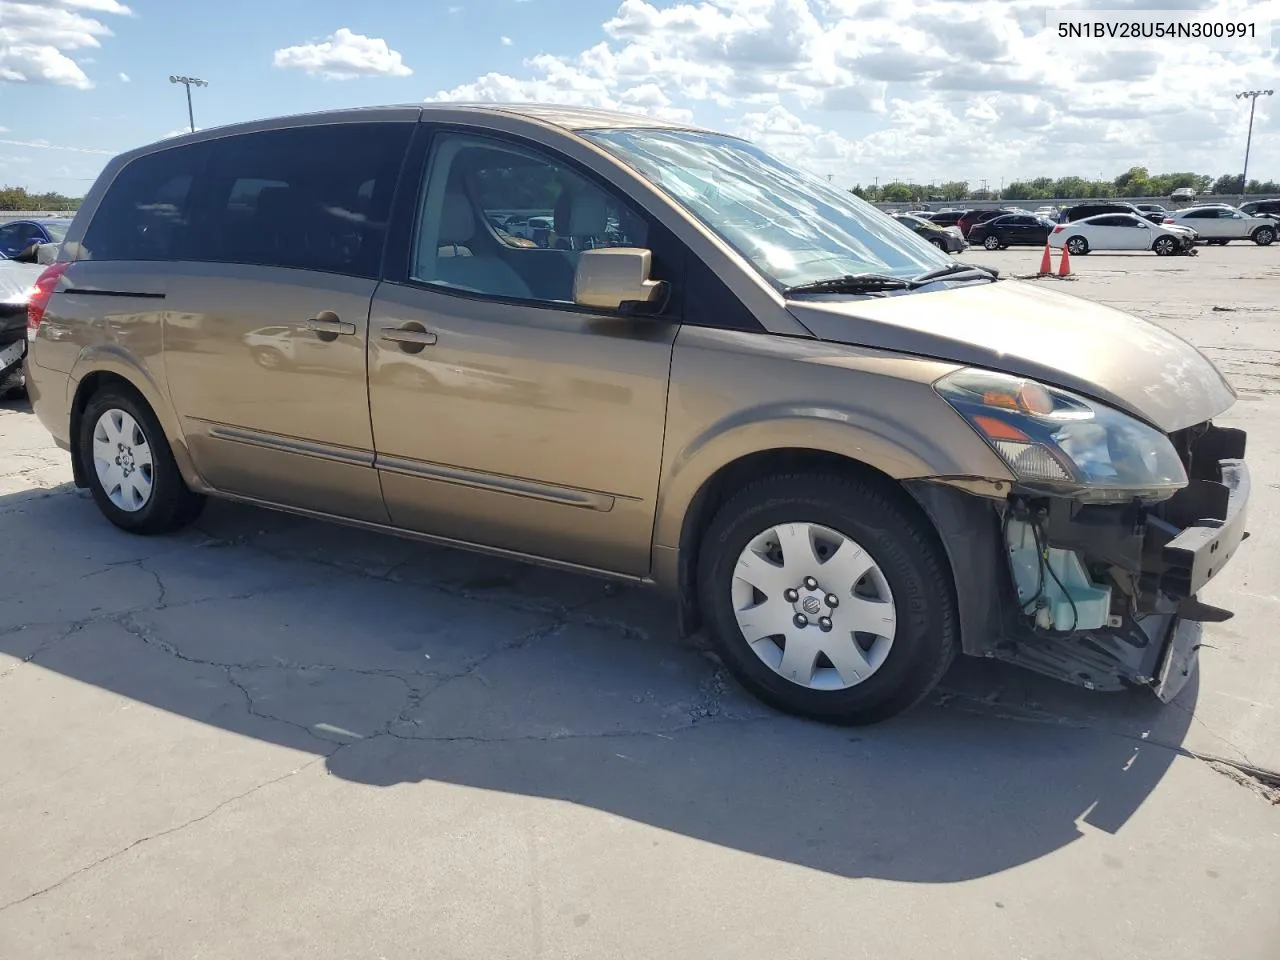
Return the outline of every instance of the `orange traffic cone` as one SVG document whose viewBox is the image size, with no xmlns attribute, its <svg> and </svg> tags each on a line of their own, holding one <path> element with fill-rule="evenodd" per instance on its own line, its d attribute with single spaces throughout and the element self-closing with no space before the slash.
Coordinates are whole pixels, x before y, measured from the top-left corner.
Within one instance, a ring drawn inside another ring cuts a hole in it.
<svg viewBox="0 0 1280 960">
<path fill-rule="evenodd" d="M 1058 273 L 1058 277 L 1066 277 L 1071 275 L 1069 251 L 1064 243 Z"/>
<path fill-rule="evenodd" d="M 1052 274 L 1052 270 L 1051 251 L 1048 242 L 1046 242 L 1043 253 L 1038 275 L 1048 275 Z"/>
</svg>

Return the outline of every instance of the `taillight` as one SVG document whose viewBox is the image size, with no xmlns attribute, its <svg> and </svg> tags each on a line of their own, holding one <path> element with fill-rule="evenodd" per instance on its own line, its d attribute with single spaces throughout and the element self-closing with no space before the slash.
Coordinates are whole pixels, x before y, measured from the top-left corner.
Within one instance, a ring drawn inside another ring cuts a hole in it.
<svg viewBox="0 0 1280 960">
<path fill-rule="evenodd" d="M 35 282 L 31 289 L 27 306 L 27 340 L 34 340 L 59 279 L 70 266 L 70 262 L 60 262 L 48 266 Z"/>
<path fill-rule="evenodd" d="M 1175 224 L 1174 219 L 1167 217 L 1162 220 L 1162 223 L 1168 225 Z"/>
<path fill-rule="evenodd" d="M 1055 226 L 1051 232 L 1055 234 L 1059 233 L 1066 229 L 1065 225 L 1060 224 Z"/>
</svg>

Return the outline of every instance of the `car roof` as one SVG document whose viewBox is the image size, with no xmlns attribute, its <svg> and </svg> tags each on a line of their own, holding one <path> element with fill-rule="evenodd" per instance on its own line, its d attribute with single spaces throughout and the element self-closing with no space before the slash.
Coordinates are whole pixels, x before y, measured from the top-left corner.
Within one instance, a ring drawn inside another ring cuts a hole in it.
<svg viewBox="0 0 1280 960">
<path fill-rule="evenodd" d="M 186 133 L 161 141 L 165 146 L 206 139 L 211 135 L 227 135 L 311 122 L 359 122 L 397 114 L 406 116 L 411 112 L 421 111 L 425 115 L 464 112 L 478 115 L 513 116 L 540 123 L 559 127 L 570 132 L 614 128 L 640 128 L 678 130 L 711 133 L 716 131 L 689 124 L 673 122 L 642 114 L 575 106 L 543 103 L 503 103 L 460 101 L 441 101 L 401 104 L 373 105 L 275 116 Z"/>
</svg>

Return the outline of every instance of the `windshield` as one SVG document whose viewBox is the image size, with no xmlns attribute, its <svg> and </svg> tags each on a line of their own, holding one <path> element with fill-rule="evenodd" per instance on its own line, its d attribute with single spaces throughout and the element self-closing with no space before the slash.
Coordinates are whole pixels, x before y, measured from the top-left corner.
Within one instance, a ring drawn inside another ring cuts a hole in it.
<svg viewBox="0 0 1280 960">
<path fill-rule="evenodd" d="M 53 242 L 60 243 L 64 241 L 67 233 L 67 225 L 62 223 L 44 222 L 42 226 Z"/>
<path fill-rule="evenodd" d="M 746 141 L 718 134 L 657 130 L 591 131 L 583 135 L 620 158 L 668 194 L 749 261 L 774 287 L 781 289 L 834 277 L 869 274 L 908 278 L 949 265 L 953 261 L 928 242 L 861 199 L 816 176 L 791 167 Z"/>
</svg>

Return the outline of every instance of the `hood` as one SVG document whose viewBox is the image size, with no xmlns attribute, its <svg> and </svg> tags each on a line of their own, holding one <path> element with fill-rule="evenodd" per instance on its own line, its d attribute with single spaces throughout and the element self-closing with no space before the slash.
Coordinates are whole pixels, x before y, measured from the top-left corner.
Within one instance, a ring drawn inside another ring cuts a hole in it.
<svg viewBox="0 0 1280 960">
<path fill-rule="evenodd" d="M 1026 282 L 1003 280 L 864 300 L 790 301 L 787 309 L 820 340 L 884 349 L 1026 376 L 1092 398 L 1137 416 L 1168 433 L 1214 418 L 1235 403 L 1236 393 L 1210 360 L 1184 340 L 1154 324 L 1097 303 Z"/>
</svg>

